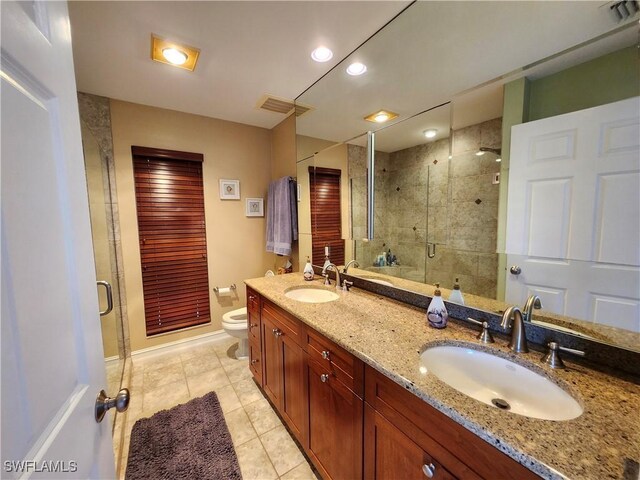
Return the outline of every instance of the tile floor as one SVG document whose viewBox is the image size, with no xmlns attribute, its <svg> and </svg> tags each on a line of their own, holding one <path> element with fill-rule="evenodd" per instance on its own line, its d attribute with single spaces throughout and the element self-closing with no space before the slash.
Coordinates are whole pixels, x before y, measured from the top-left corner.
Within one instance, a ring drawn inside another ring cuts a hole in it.
<svg viewBox="0 0 640 480">
<path fill-rule="evenodd" d="M 124 478 L 131 430 L 137 420 L 198 397 L 212 391 L 217 393 L 234 445 L 244 480 L 301 479 L 317 480 L 316 476 L 278 417 L 253 381 L 248 366 L 248 360 L 237 360 L 234 356 L 238 341 L 230 337 L 191 347 L 176 347 L 167 352 L 141 357 L 133 357 L 130 385 L 131 399 L 126 419 L 120 478 Z"/>
</svg>

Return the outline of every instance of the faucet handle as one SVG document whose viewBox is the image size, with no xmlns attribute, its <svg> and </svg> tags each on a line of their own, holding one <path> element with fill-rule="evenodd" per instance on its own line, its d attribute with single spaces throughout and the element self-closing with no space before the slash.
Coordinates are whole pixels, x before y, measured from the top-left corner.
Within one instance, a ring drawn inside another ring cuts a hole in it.
<svg viewBox="0 0 640 480">
<path fill-rule="evenodd" d="M 324 285 L 331 285 L 330 278 L 329 279 L 329 274 L 325 272 L 326 273 L 322 273 L 322 277 L 323 276 L 325 280 L 324 281 Z"/>
<path fill-rule="evenodd" d="M 349 291 L 350 287 L 352 287 L 354 283 L 345 279 L 344 279 L 342 283 L 342 289 L 345 291 Z"/>
<path fill-rule="evenodd" d="M 467 320 L 473 323 L 483 327 L 482 331 L 477 335 L 476 339 L 480 340 L 483 343 L 496 343 L 489 329 L 489 324 L 485 321 L 481 322 L 470 317 L 468 317 Z"/>
<path fill-rule="evenodd" d="M 577 355 L 582 356 L 586 355 L 584 351 L 569 348 L 561 346 L 556 342 L 551 341 L 548 345 L 548 350 L 546 354 L 542 357 L 542 362 L 548 365 L 552 368 L 557 369 L 562 369 L 567 368 L 559 355 L 559 350 L 565 351 Z"/>
</svg>

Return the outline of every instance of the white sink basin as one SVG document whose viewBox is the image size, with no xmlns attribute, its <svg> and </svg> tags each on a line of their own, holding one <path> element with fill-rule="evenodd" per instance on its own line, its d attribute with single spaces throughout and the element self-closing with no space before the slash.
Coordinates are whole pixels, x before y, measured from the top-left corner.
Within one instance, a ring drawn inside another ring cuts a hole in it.
<svg viewBox="0 0 640 480">
<path fill-rule="evenodd" d="M 546 378 L 520 365 L 497 356 L 464 347 L 450 346 L 438 346 L 425 350 L 421 356 L 421 363 L 426 369 L 426 374 L 432 374 L 442 381 L 460 392 L 489 405 L 521 415 L 534 418 L 559 421 L 576 418 L 583 413 L 583 408 L 568 393 Z"/>
<path fill-rule="evenodd" d="M 324 303 L 333 301 L 338 299 L 339 295 L 334 292 L 328 290 L 317 288 L 296 288 L 285 291 L 285 296 L 296 301 L 307 303 Z"/>
</svg>

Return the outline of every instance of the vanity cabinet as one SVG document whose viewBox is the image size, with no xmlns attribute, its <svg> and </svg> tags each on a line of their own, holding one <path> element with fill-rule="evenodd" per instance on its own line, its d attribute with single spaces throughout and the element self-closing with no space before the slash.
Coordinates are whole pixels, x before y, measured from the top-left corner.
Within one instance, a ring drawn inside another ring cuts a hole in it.
<svg viewBox="0 0 640 480">
<path fill-rule="evenodd" d="M 306 374 L 303 348 L 300 344 L 304 329 L 301 323 L 297 319 L 268 301 L 263 299 L 261 310 L 261 325 L 263 378 L 262 386 L 264 391 L 275 406 L 295 436 L 302 442 L 306 437 L 307 404 L 306 399 Z"/>
<path fill-rule="evenodd" d="M 312 457 L 323 478 L 332 479 L 355 479 L 362 478 L 362 453 L 363 407 L 362 393 L 363 363 L 332 342 L 308 328 L 307 333 L 307 357 L 309 424 L 308 447 Z"/>
<path fill-rule="evenodd" d="M 368 366 L 343 348 L 306 325 L 292 315 L 254 292 L 250 293 L 256 297 L 253 306 L 248 308 L 248 321 L 257 323 L 258 329 L 249 335 L 251 369 L 253 376 L 325 480 L 349 479 L 384 480 L 433 478 L 440 479 L 511 479 L 526 480 L 539 478 L 527 469 L 376 370 Z"/>
</svg>

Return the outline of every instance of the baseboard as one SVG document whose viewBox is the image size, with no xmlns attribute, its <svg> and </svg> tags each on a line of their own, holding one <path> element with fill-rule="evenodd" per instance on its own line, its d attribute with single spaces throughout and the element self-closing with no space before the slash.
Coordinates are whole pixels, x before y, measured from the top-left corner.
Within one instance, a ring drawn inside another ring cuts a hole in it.
<svg viewBox="0 0 640 480">
<path fill-rule="evenodd" d="M 180 347 L 193 347 L 202 344 L 225 339 L 233 338 L 222 330 L 212 332 L 203 334 L 196 336 L 170 342 L 155 346 L 149 347 L 131 352 L 131 358 L 143 358 L 144 356 L 155 355 Z"/>
</svg>

